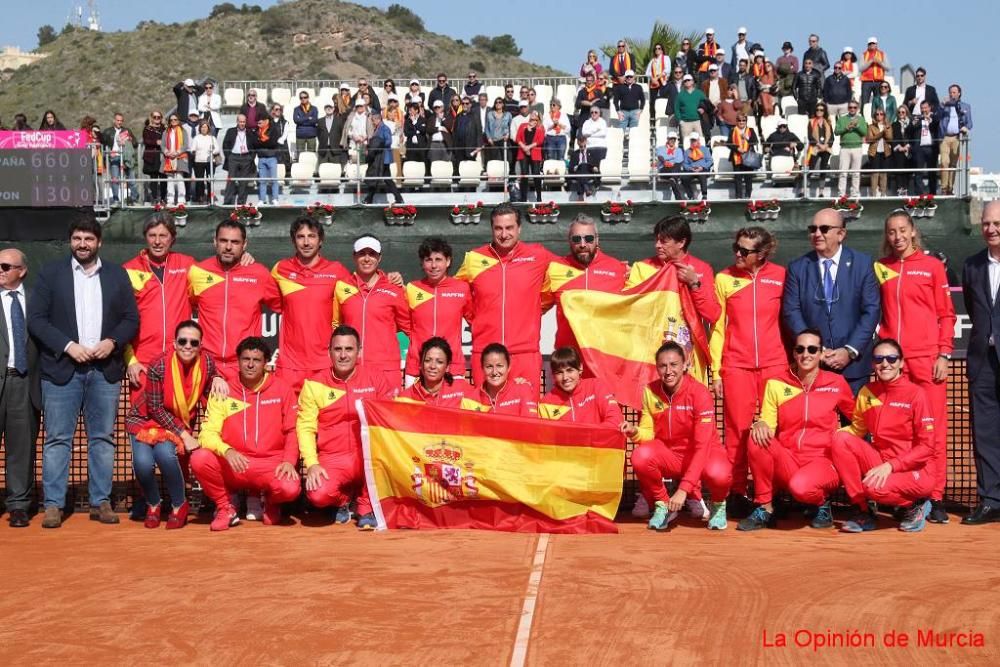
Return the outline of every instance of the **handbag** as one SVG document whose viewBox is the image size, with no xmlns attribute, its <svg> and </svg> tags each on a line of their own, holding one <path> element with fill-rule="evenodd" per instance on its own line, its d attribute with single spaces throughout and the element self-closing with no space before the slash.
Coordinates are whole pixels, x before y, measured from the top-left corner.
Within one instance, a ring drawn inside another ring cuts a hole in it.
<svg viewBox="0 0 1000 667">
<path fill-rule="evenodd" d="M 747 168 L 754 170 L 761 168 L 762 164 L 762 158 L 761 154 L 754 150 L 750 150 L 742 155 L 742 165 Z"/>
</svg>

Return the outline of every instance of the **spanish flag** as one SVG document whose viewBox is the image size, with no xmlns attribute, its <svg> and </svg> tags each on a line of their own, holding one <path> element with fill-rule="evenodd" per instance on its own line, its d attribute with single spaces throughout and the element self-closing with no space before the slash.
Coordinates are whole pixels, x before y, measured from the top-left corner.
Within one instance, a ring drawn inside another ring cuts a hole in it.
<svg viewBox="0 0 1000 667">
<path fill-rule="evenodd" d="M 379 528 L 469 528 L 523 532 L 573 533 L 617 533 L 614 521 L 622 491 L 625 456 L 623 436 L 614 429 L 381 400 L 358 401 L 362 430 L 366 482 Z"/>
<path fill-rule="evenodd" d="M 688 291 L 680 289 L 675 269 L 668 266 L 636 286 L 617 294 L 583 290 L 570 290 L 562 293 L 561 306 L 577 340 L 584 363 L 592 372 L 610 386 L 618 402 L 638 410 L 642 408 L 642 392 L 645 385 L 657 378 L 654 355 L 660 345 L 671 339 L 686 348 L 691 363 L 691 374 L 704 383 L 704 362 L 699 360 L 707 359 L 707 338 Z M 689 326 L 687 322 L 696 322 L 697 326 Z"/>
</svg>

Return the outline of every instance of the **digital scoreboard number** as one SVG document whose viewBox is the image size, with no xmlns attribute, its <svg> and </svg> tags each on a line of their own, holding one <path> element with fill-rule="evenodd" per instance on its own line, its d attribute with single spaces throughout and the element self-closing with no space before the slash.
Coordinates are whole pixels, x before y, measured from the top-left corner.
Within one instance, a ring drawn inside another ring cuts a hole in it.
<svg viewBox="0 0 1000 667">
<path fill-rule="evenodd" d="M 48 149 L 22 149 L 0 150 L 0 206 L 11 207 L 89 207 L 94 205 L 95 193 L 95 166 L 89 150 L 52 148 Z"/>
</svg>

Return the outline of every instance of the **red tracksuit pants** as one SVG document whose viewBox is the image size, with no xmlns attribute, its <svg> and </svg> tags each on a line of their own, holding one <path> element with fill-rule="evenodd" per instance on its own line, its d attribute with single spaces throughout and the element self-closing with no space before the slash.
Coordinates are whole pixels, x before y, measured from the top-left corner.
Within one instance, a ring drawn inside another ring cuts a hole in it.
<svg viewBox="0 0 1000 667">
<path fill-rule="evenodd" d="M 658 501 L 667 501 L 668 496 L 663 478 L 678 480 L 682 478 L 690 463 L 691 453 L 683 455 L 670 448 L 661 440 L 651 440 L 636 446 L 631 455 L 632 466 L 638 480 L 640 491 L 651 507 Z M 732 470 L 727 454 L 722 447 L 712 447 L 707 455 L 700 482 L 704 482 L 713 500 L 719 502 L 727 498 L 732 480 Z M 700 484 L 696 484 L 689 494 L 691 498 L 701 498 Z"/>
<path fill-rule="evenodd" d="M 373 512 L 365 481 L 363 462 L 360 453 L 336 453 L 330 454 L 318 453 L 319 465 L 323 467 L 329 478 L 322 481 L 321 486 L 314 490 L 307 490 L 306 496 L 310 503 L 318 508 L 347 506 L 353 498 L 357 498 L 357 512 L 360 516 Z"/>
<path fill-rule="evenodd" d="M 249 462 L 248 468 L 242 473 L 236 473 L 224 458 L 209 450 L 201 448 L 191 453 L 191 466 L 205 493 L 219 508 L 230 504 L 230 496 L 233 492 L 245 490 L 255 493 L 264 492 L 267 502 L 279 504 L 290 502 L 299 496 L 301 489 L 300 479 L 288 480 L 279 480 L 275 475 L 275 470 L 283 459 L 281 455 L 263 458 L 247 457 Z"/>
<path fill-rule="evenodd" d="M 723 395 L 724 441 L 729 459 L 733 467 L 733 476 L 732 491 L 745 496 L 747 489 L 748 467 L 747 452 L 750 428 L 762 402 L 764 389 L 767 380 L 776 377 L 782 373 L 786 366 L 770 366 L 761 368 L 731 368 L 723 367 L 720 373 L 723 386 Z"/>
<path fill-rule="evenodd" d="M 539 352 L 532 353 L 511 353 L 511 361 L 509 375 L 511 379 L 521 377 L 529 381 L 534 387 L 539 388 L 543 386 L 541 378 L 542 366 L 542 357 Z M 473 353 L 471 362 L 472 368 L 473 385 L 480 388 L 485 380 L 479 353 Z"/>
<path fill-rule="evenodd" d="M 884 462 L 876 449 L 870 444 L 857 436 L 844 432 L 838 432 L 834 437 L 831 452 L 831 456 L 850 500 L 862 509 L 867 509 L 866 500 L 872 500 L 881 504 L 896 506 L 911 506 L 914 501 L 926 498 L 930 495 L 937 481 L 935 475 L 928 470 L 929 465 L 921 470 L 891 473 L 882 487 L 878 489 L 863 485 L 862 481 L 865 473 Z"/>
<path fill-rule="evenodd" d="M 774 438 L 766 449 L 752 442 L 748 446 L 748 458 L 754 481 L 755 493 L 755 502 L 762 505 L 772 502 L 775 487 L 787 489 L 797 501 L 812 505 L 820 505 L 826 500 L 826 496 L 838 488 L 840 481 L 837 471 L 830 459 L 824 456 L 820 456 L 807 459 L 786 447 Z"/>
<path fill-rule="evenodd" d="M 922 388 L 925 394 L 931 414 L 935 420 L 934 457 L 927 465 L 928 471 L 934 478 L 934 486 L 929 496 L 933 500 L 942 501 L 947 479 L 947 442 L 948 422 L 947 399 L 947 381 L 939 383 L 933 382 L 933 368 L 938 357 L 906 357 L 904 371 L 912 382 Z"/>
</svg>

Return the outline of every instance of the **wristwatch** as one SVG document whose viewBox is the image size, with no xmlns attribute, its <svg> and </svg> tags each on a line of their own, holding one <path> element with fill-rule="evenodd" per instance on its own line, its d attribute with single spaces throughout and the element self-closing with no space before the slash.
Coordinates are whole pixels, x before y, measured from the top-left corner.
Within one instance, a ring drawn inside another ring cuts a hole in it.
<svg viewBox="0 0 1000 667">
<path fill-rule="evenodd" d="M 952 360 L 952 354 L 948 353 L 939 353 L 938 357 L 950 361 Z"/>
<path fill-rule="evenodd" d="M 694 290 L 701 288 L 701 284 L 700 280 L 692 283 L 691 282 L 690 288 Z"/>
<path fill-rule="evenodd" d="M 845 350 L 847 351 L 851 361 L 853 361 L 857 359 L 859 355 L 856 351 L 849 347 L 845 346 Z"/>
</svg>

